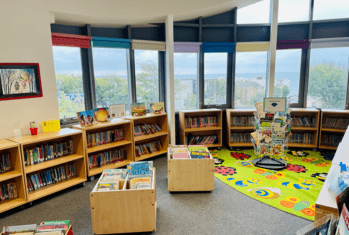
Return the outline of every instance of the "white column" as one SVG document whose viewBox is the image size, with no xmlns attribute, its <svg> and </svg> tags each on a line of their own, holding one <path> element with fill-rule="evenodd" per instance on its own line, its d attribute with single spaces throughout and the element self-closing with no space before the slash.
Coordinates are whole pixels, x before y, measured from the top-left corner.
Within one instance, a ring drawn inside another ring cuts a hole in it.
<svg viewBox="0 0 349 235">
<path fill-rule="evenodd" d="M 271 23 L 270 30 L 270 50 L 268 54 L 268 74 L 269 82 L 268 97 L 273 97 L 274 95 L 275 72 L 276 55 L 277 43 L 277 39 L 278 19 L 278 10 L 279 0 L 271 0 L 270 3 L 270 25 Z"/>
<path fill-rule="evenodd" d="M 174 83 L 174 43 L 173 20 L 173 15 L 169 15 L 166 19 L 165 27 L 166 35 L 166 91 L 166 104 L 168 116 L 170 136 L 170 144 L 174 146 L 176 141 L 175 120 L 175 106 Z"/>
</svg>

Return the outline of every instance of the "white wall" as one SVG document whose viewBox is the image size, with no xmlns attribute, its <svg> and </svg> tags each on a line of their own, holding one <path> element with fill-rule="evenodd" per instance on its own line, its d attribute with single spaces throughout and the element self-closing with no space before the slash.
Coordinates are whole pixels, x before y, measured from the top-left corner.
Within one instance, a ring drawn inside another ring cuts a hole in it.
<svg viewBox="0 0 349 235">
<path fill-rule="evenodd" d="M 5 101 L 0 101 L 0 139 L 8 138 L 14 136 L 13 121 L 23 121 L 23 125 L 22 134 L 29 134 L 29 122 L 35 121 L 39 128 L 39 132 L 42 132 L 41 122 L 46 120 L 59 119 L 57 93 L 53 59 L 49 12 L 41 0 L 32 0 L 28 1 L 24 0 L 0 0 L 0 63 L 11 62 L 24 62 L 39 63 L 43 93 L 43 97 L 39 98 L 22 99 Z"/>
</svg>

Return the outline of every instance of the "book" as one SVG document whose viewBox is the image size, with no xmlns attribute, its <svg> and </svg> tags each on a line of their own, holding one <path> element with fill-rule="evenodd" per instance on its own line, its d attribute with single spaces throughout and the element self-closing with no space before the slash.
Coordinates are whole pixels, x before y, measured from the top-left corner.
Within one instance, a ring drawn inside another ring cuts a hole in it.
<svg viewBox="0 0 349 235">
<path fill-rule="evenodd" d="M 125 116 L 126 112 L 126 105 L 124 104 L 112 104 L 114 105 L 109 105 L 109 113 L 111 118 L 121 117 Z"/>
<path fill-rule="evenodd" d="M 105 191 L 118 190 L 119 188 L 119 181 L 115 181 L 111 182 L 100 182 L 98 186 L 97 191 Z"/>
<path fill-rule="evenodd" d="M 148 177 L 142 177 L 132 178 L 130 181 L 130 188 L 133 189 L 142 189 L 151 188 L 151 177 L 147 176 Z"/>
<path fill-rule="evenodd" d="M 134 116 L 142 116 L 146 115 L 146 112 L 145 103 L 132 103 L 130 109 L 131 107 L 131 115 Z"/>
<path fill-rule="evenodd" d="M 5 234 L 12 234 L 17 233 L 24 234 L 26 233 L 31 234 L 35 234 L 32 232 L 36 232 L 37 230 L 37 225 L 35 224 L 31 224 L 29 225 L 25 225 L 13 226 L 9 226 L 3 227 L 3 231 L 1 231 Z"/>
<path fill-rule="evenodd" d="M 162 145 L 160 141 L 159 140 L 154 142 L 138 145 L 135 146 L 135 153 L 136 157 L 139 157 L 146 154 L 150 154 L 154 152 L 161 151 L 162 149 Z"/>
<path fill-rule="evenodd" d="M 127 169 L 105 169 L 103 173 L 103 175 L 104 177 L 109 176 L 116 176 L 120 175 L 121 179 L 125 179 L 127 175 Z"/>
<path fill-rule="evenodd" d="M 93 111 L 91 110 L 87 110 L 85 111 L 77 112 L 77 116 L 80 124 L 82 126 L 90 126 L 94 124 L 96 122 Z"/>
<path fill-rule="evenodd" d="M 127 167 L 129 178 L 131 179 L 135 177 L 147 176 L 152 174 L 153 162 L 151 161 L 145 161 L 141 162 L 131 162 Z"/>
<path fill-rule="evenodd" d="M 92 168 L 100 167 L 104 165 L 114 163 L 118 163 L 123 161 L 128 158 L 126 156 L 126 151 L 122 148 L 119 149 L 117 149 L 110 151 L 101 152 L 97 154 L 89 155 L 88 160 L 89 158 L 89 166 L 90 170 Z"/>
<path fill-rule="evenodd" d="M 157 114 L 161 114 L 165 112 L 164 103 L 165 102 L 150 102 L 150 113 Z"/>
<path fill-rule="evenodd" d="M 343 212 L 340 215 L 338 224 L 337 226 L 336 235 L 349 235 L 349 213 L 346 205 L 344 203 L 343 206 L 341 210 Z"/>
<path fill-rule="evenodd" d="M 134 126 L 134 136 L 139 136 L 148 134 L 152 134 L 161 131 L 161 128 L 156 124 L 141 124 L 143 125 Z"/>
<path fill-rule="evenodd" d="M 97 108 L 93 109 L 93 113 L 95 118 L 97 122 L 107 122 L 109 117 L 109 111 L 108 113 L 109 108 L 108 107 L 105 107 L 101 108 Z"/>
</svg>

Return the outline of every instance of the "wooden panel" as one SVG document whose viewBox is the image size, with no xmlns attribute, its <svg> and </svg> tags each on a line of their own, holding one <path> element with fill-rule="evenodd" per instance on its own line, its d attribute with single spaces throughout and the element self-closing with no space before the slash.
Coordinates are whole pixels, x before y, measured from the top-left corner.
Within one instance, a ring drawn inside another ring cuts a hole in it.
<svg viewBox="0 0 349 235">
<path fill-rule="evenodd" d="M 168 190 L 172 192 L 173 191 L 214 191 L 214 159 L 170 159 L 170 155 L 168 153 Z"/>
<path fill-rule="evenodd" d="M 230 142 L 230 136 L 232 132 L 246 132 L 250 133 L 254 131 L 256 127 L 252 126 L 231 126 L 231 118 L 235 116 L 254 116 L 255 109 L 228 109 L 226 110 L 227 120 L 227 145 L 230 147 L 251 147 L 253 146 L 252 142 L 244 143 L 242 143 Z"/>
<path fill-rule="evenodd" d="M 123 146 L 132 143 L 132 141 L 124 140 L 123 141 L 119 141 L 106 144 L 94 146 L 94 147 L 87 148 L 87 154 L 96 152 L 110 149 Z"/>
<path fill-rule="evenodd" d="M 165 135 L 168 135 L 168 131 L 162 131 L 158 132 L 155 133 L 151 134 L 150 134 L 139 136 L 135 136 L 134 139 L 135 142 L 147 139 L 147 140 L 153 138 Z"/>
<path fill-rule="evenodd" d="M 113 119 L 109 122 L 100 122 L 97 124 L 90 126 L 85 127 L 87 126 L 82 127 L 81 125 L 74 125 L 73 127 L 74 129 L 87 130 L 94 130 L 104 128 L 112 129 L 114 126 L 116 130 L 118 128 L 117 126 L 119 125 L 132 123 L 128 120 L 127 120 L 120 118 L 116 118 L 114 119 Z"/>
<path fill-rule="evenodd" d="M 153 114 L 149 113 L 144 116 L 131 116 L 129 115 L 124 117 L 124 119 L 132 120 L 143 119 L 162 116 L 167 116 L 167 113 L 157 114 Z"/>
<path fill-rule="evenodd" d="M 20 146 L 18 144 L 18 143 L 8 140 L 4 139 L 2 140 L 0 140 L 0 150 L 3 150 L 16 147 Z"/>
</svg>

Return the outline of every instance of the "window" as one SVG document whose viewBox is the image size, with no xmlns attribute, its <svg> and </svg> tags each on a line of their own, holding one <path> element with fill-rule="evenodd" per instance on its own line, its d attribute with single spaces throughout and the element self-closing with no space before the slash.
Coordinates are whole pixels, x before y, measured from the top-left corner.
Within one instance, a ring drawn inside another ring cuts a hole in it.
<svg viewBox="0 0 349 235">
<path fill-rule="evenodd" d="M 264 0 L 259 2 L 258 2 L 248 6 L 242 8 L 238 8 L 237 15 L 237 23 L 240 24 L 248 24 L 265 23 L 269 23 L 270 13 L 270 0 Z"/>
<path fill-rule="evenodd" d="M 131 98 L 130 99 L 127 69 L 126 49 L 110 48 L 93 48 L 93 57 L 94 69 L 95 81 L 96 99 L 96 103 L 97 107 L 103 107 L 108 106 L 111 104 L 126 104 L 127 113 L 130 109 Z"/>
<path fill-rule="evenodd" d="M 254 108 L 254 104 L 257 102 L 262 102 L 266 92 L 267 81 L 266 77 L 267 63 L 267 52 L 238 52 L 236 55 L 236 63 L 235 86 L 235 108 Z"/>
<path fill-rule="evenodd" d="M 81 63 L 80 48 L 74 47 L 69 47 L 53 46 L 54 63 L 55 69 L 57 89 L 59 109 L 59 113 L 60 119 L 65 118 L 72 117 L 76 117 L 76 112 L 83 111 L 85 110 L 84 93 L 83 88 Z"/>
<path fill-rule="evenodd" d="M 198 58 L 198 53 L 174 53 L 174 66 L 175 88 L 175 111 L 186 109 L 184 110 L 197 109 L 198 107 L 198 72 L 197 74 L 198 67 L 197 62 Z"/>
<path fill-rule="evenodd" d="M 348 18 L 349 16 L 349 1 L 347 0 L 337 0 L 333 1 L 323 0 L 315 0 L 314 5 L 314 12 L 313 19 L 316 20 L 329 19 L 344 18 Z"/>
<path fill-rule="evenodd" d="M 286 97 L 288 102 L 293 103 L 298 103 L 299 99 L 299 89 L 300 73 L 301 57 L 302 49 L 287 49 L 285 50 L 277 50 L 276 55 L 275 81 L 274 88 L 274 97 Z"/>
<path fill-rule="evenodd" d="M 146 108 L 149 108 L 149 102 L 159 102 L 159 86 L 158 63 L 158 51 L 144 50 L 134 50 L 135 57 L 135 61 L 136 83 L 136 87 L 137 103 L 145 102 Z"/>
<path fill-rule="evenodd" d="M 213 105 L 217 104 L 219 105 L 226 104 L 227 92 L 227 65 L 228 53 L 205 53 L 204 56 L 204 105 Z"/>
<path fill-rule="evenodd" d="M 349 48 L 323 48 L 319 49 L 311 49 L 310 67 L 307 102 L 307 107 L 317 107 L 326 108 L 343 109 L 345 108 L 348 77 L 348 66 Z"/>
<path fill-rule="evenodd" d="M 285 22 L 309 21 L 309 4 L 310 4 L 309 0 L 279 0 L 278 23 Z"/>
</svg>

